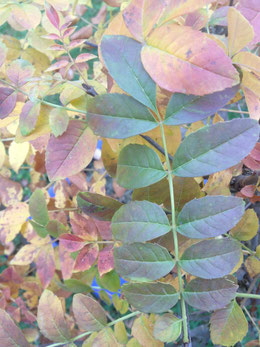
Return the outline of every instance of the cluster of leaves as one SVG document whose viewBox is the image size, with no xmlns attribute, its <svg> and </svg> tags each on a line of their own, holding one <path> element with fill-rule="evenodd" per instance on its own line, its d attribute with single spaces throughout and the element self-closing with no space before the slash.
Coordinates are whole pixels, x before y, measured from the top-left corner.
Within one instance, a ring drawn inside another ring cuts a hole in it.
<svg viewBox="0 0 260 347">
<path fill-rule="evenodd" d="M 2 269 L 0 276 L 0 338 L 2 346 L 59 345 L 75 346 L 75 340 L 83 341 L 82 346 L 159 346 L 177 341 L 187 344 L 192 340 L 189 331 L 190 310 L 211 311 L 210 336 L 212 343 L 229 346 L 243 340 L 249 330 L 244 310 L 258 333 L 259 327 L 244 304 L 247 298 L 253 305 L 260 296 L 254 293 L 260 273 L 260 246 L 248 247 L 248 241 L 256 240 L 260 222 L 253 208 L 259 200 L 258 178 L 260 169 L 259 121 L 260 113 L 260 62 L 258 46 L 260 39 L 260 7 L 255 0 L 165 0 L 100 1 L 97 14 L 90 1 L 39 0 L 30 2 L 3 1 L 0 7 L 0 24 L 15 32 L 26 33 L 20 41 L 12 35 L 3 35 L 0 42 L 0 197 L 2 208 L 0 215 L 0 233 Z M 30 170 L 30 181 L 18 183 L 12 178 L 21 168 Z M 239 287 L 239 270 L 244 267 L 251 282 L 250 288 Z M 93 160 L 100 137 L 103 141 L 101 159 Z M 225 121 L 230 104 L 239 118 Z M 113 318 L 98 302 L 113 307 Z M 98 299 L 92 284 L 93 278 L 101 289 Z M 106 179 L 107 173 L 113 178 L 113 195 Z M 29 187 L 32 193 L 28 200 L 24 194 L 23 186 Z M 127 190 L 132 191 L 132 201 L 127 201 Z M 247 346 L 258 345 L 254 336 Z M 229 192 L 233 177 L 235 193 Z M 87 19 L 85 14 L 93 10 L 93 16 Z M 127 281 L 121 288 L 120 277 Z M 49 188 L 56 194 L 50 198 Z M 115 293 L 111 298 L 105 290 Z"/>
</svg>

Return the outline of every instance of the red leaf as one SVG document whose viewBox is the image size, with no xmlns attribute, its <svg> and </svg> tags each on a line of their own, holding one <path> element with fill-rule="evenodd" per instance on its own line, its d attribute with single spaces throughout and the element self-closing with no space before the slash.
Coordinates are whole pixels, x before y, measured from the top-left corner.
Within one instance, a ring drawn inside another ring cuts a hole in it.
<svg viewBox="0 0 260 347">
<path fill-rule="evenodd" d="M 16 103 L 17 95 L 13 89 L 4 87 L 0 87 L 0 119 L 4 119 L 5 118 L 14 110 Z"/>
<path fill-rule="evenodd" d="M 100 251 L 98 259 L 98 268 L 100 276 L 101 276 L 110 271 L 114 268 L 113 248 L 113 245 L 110 245 L 105 247 Z"/>
<path fill-rule="evenodd" d="M 42 38 L 54 40 L 60 40 L 60 36 L 54 33 L 50 33 L 52 34 L 44 35 L 43 34 Z"/>
<path fill-rule="evenodd" d="M 86 245 L 79 253 L 76 259 L 74 270 L 79 271 L 85 271 L 89 269 L 95 262 L 97 258 L 99 252 L 99 248 L 97 244 L 88 244 L 90 245 Z"/>
<path fill-rule="evenodd" d="M 248 185 L 244 187 L 243 187 L 240 192 L 242 194 L 246 197 L 253 197 L 255 195 L 256 187 L 255 185 Z"/>
<path fill-rule="evenodd" d="M 70 27 L 68 28 L 64 31 L 63 36 L 65 38 L 73 34 L 76 29 L 76 27 Z"/>
<path fill-rule="evenodd" d="M 60 51 L 65 51 L 64 46 L 59 44 L 54 44 L 56 45 L 53 45 L 48 48 L 49 50 Z"/>
<path fill-rule="evenodd" d="M 72 227 L 73 232 L 79 236 L 81 236 L 86 241 L 96 241 L 97 239 L 97 228 L 95 222 L 90 217 L 86 218 L 81 215 L 77 213 L 73 213 L 70 218 L 70 222 Z"/>
<path fill-rule="evenodd" d="M 75 235 L 69 234 L 63 234 L 59 237 L 60 245 L 61 245 L 68 251 L 73 252 L 77 251 L 83 248 L 85 243 L 85 241 L 81 238 Z"/>
<path fill-rule="evenodd" d="M 75 40 L 71 41 L 68 47 L 70 49 L 76 48 L 77 47 L 81 45 L 85 42 L 85 39 L 77 39 L 79 40 Z"/>
<path fill-rule="evenodd" d="M 73 272 L 74 264 L 75 264 L 75 260 L 71 257 L 71 253 L 65 249 L 63 245 L 61 243 L 59 246 L 59 251 L 60 265 L 63 279 L 66 280 L 66 279 L 70 279 Z"/>
<path fill-rule="evenodd" d="M 48 68 L 45 70 L 46 72 L 51 71 L 57 70 L 67 66 L 69 63 L 69 61 L 65 60 L 60 60 L 58 61 L 53 64 Z"/>
<path fill-rule="evenodd" d="M 87 126 L 86 122 L 75 120 L 71 120 L 65 133 L 59 137 L 51 136 L 47 147 L 46 158 L 46 169 L 50 180 L 62 179 L 73 175 L 79 172 L 89 164 L 93 157 L 96 148 L 97 142 L 96 136 L 92 132 Z"/>
<path fill-rule="evenodd" d="M 56 29 L 59 29 L 59 23 L 60 23 L 58 14 L 54 7 L 46 2 L 45 8 L 46 12 L 46 14 L 49 20 Z"/>
<path fill-rule="evenodd" d="M 97 58 L 97 56 L 93 54 L 87 53 L 83 53 L 79 55 L 78 55 L 76 59 L 75 60 L 76 63 L 80 63 L 84 62 Z"/>
<path fill-rule="evenodd" d="M 37 272 L 41 282 L 44 289 L 47 288 L 51 281 L 55 273 L 55 258 L 53 246 L 49 244 L 42 248 L 41 248 L 40 252 L 37 258 L 36 264 Z"/>
</svg>

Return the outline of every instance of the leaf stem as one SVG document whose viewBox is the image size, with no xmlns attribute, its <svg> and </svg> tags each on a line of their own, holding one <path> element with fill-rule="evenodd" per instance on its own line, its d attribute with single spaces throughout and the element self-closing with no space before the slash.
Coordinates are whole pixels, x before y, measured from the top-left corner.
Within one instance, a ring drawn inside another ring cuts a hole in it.
<svg viewBox="0 0 260 347">
<path fill-rule="evenodd" d="M 243 293 L 238 293 L 237 292 L 236 297 L 241 297 L 253 299 L 259 299 L 260 301 L 260 296 L 259 294 Z"/>
<path fill-rule="evenodd" d="M 95 331 L 88 331 L 90 332 L 85 332 L 79 335 L 78 335 L 70 340 L 66 342 L 61 342 L 52 344 L 47 347 L 52 347 L 61 346 L 66 344 L 70 342 L 73 342 L 77 340 L 87 336 L 93 333 Z M 127 319 L 131 318 L 141 313 L 139 311 L 135 311 L 125 316 L 119 318 L 113 321 L 106 325 L 109 327 L 110 327 L 121 321 L 123 321 Z"/>
<path fill-rule="evenodd" d="M 179 263 L 179 256 L 178 239 L 176 227 L 175 210 L 174 191 L 171 166 L 168 153 L 166 140 L 162 121 L 160 123 L 161 133 L 166 160 L 168 177 L 170 194 L 171 205 L 172 219 L 172 229 L 174 244 L 175 256 L 177 268 L 178 277 L 179 289 L 181 300 L 181 307 L 183 323 L 183 343 L 189 343 L 188 329 L 186 309 L 185 302 L 183 296 L 183 290 L 184 292 L 181 271 L 181 267 Z"/>
<path fill-rule="evenodd" d="M 250 114 L 250 113 L 246 111 L 242 111 L 229 109 L 221 108 L 223 109 L 218 110 L 221 111 L 223 111 L 235 113 L 244 114 Z"/>
<path fill-rule="evenodd" d="M 59 108 L 70 111 L 77 113 L 83 114 L 87 114 L 87 111 L 80 110 L 76 109 L 74 109 L 60 105 L 51 103 L 44 100 L 43 99 L 35 98 L 35 102 L 39 102 L 50 106 L 54 108 Z M 21 89 L 14 86 L 10 83 L 4 80 L 0 79 L 0 83 L 1 82 L 7 85 L 8 85 L 13 89 L 16 91 L 21 93 L 28 97 L 30 100 L 30 95 Z"/>
</svg>

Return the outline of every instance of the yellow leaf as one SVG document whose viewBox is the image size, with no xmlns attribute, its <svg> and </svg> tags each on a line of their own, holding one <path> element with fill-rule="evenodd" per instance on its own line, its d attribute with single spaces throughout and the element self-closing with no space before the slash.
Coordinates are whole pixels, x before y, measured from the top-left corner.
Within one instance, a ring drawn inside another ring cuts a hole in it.
<svg viewBox="0 0 260 347">
<path fill-rule="evenodd" d="M 250 117 L 251 118 L 258 120 L 260 119 L 260 100 L 258 96 L 252 91 L 248 88 L 246 87 L 242 87 L 242 89 L 244 93 L 247 106 L 249 111 Z"/>
<path fill-rule="evenodd" d="M 11 261 L 10 264 L 15 265 L 28 265 L 32 263 L 36 256 L 38 252 L 38 248 L 34 245 L 33 244 L 29 244 L 22 247 Z"/>
<path fill-rule="evenodd" d="M 23 202 L 16 204 L 12 206 L 7 207 L 6 209 L 0 212 L 0 236 L 1 240 L 5 243 L 11 242 L 16 236 L 19 232 L 20 231 L 23 224 L 29 216 L 29 208 L 27 204 Z"/>
<path fill-rule="evenodd" d="M 2 37 L 3 43 L 8 47 L 6 59 L 8 61 L 12 61 L 16 59 L 20 56 L 21 52 L 21 45 L 19 40 L 12 36 L 7 35 L 3 35 Z"/>
<path fill-rule="evenodd" d="M 153 336 L 154 323 L 151 322 L 145 315 L 141 315 L 139 318 L 135 319 L 132 329 L 132 333 L 133 337 L 135 337 L 142 346 L 157 347 L 163 347 L 164 345 L 163 343 L 155 339 Z"/>
<path fill-rule="evenodd" d="M 6 155 L 5 148 L 4 144 L 1 142 L 0 143 L 0 168 L 2 168 L 3 164 L 4 164 Z"/>
<path fill-rule="evenodd" d="M 231 229 L 230 234 L 235 238 L 242 241 L 246 241 L 250 240 L 257 234 L 259 226 L 259 223 L 257 215 L 253 209 L 248 209 L 240 221 L 235 227 Z"/>
<path fill-rule="evenodd" d="M 245 264 L 245 265 L 249 274 L 252 278 L 260 274 L 260 262 L 257 258 L 253 256 L 250 256 L 246 259 Z"/>
<path fill-rule="evenodd" d="M 17 143 L 14 141 L 13 141 L 10 146 L 9 149 L 9 162 L 11 166 L 15 172 L 18 172 L 20 168 L 24 162 L 26 158 L 29 151 L 30 146 L 29 142 Z"/>
<path fill-rule="evenodd" d="M 28 48 L 22 51 L 22 53 L 21 58 L 28 61 L 32 63 L 32 64 L 35 68 L 35 76 L 42 76 L 42 75 L 46 69 L 50 66 L 50 61 L 47 55 L 41 52 L 40 52 L 34 48 L 30 47 L 28 47 Z"/>
<path fill-rule="evenodd" d="M 248 52 L 242 51 L 235 55 L 232 60 L 234 64 L 236 64 L 240 66 L 242 70 L 248 71 L 252 71 L 253 72 L 260 77 L 260 57 L 250 52 Z"/>
<path fill-rule="evenodd" d="M 114 332 L 117 339 L 119 343 L 124 344 L 126 344 L 128 342 L 128 338 L 125 326 L 123 322 L 119 322 L 115 324 L 114 328 Z"/>
<path fill-rule="evenodd" d="M 243 74 L 242 83 L 243 87 L 245 87 L 249 89 L 259 98 L 260 96 L 260 79 L 256 78 L 258 77 L 253 74 L 254 73 L 248 72 L 244 72 Z"/>
<path fill-rule="evenodd" d="M 254 30 L 252 26 L 242 14 L 237 10 L 233 7 L 230 7 L 227 17 L 228 19 L 228 32 L 229 52 L 229 56 L 233 57 L 232 56 L 238 52 L 252 41 L 254 37 Z"/>
<path fill-rule="evenodd" d="M 50 133 L 51 130 L 49 124 L 49 118 L 48 116 L 51 109 L 49 106 L 45 105 L 41 105 L 41 109 L 36 123 L 35 128 L 28 136 L 24 137 L 21 134 L 19 128 L 17 132 L 15 142 L 20 143 L 34 140 L 43 135 Z"/>
</svg>

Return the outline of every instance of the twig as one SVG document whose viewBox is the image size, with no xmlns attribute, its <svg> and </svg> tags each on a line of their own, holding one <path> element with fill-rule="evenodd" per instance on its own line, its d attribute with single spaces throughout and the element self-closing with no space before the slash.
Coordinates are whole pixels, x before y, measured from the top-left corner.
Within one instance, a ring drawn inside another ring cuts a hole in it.
<svg viewBox="0 0 260 347">
<path fill-rule="evenodd" d="M 148 136 L 144 135 L 138 135 L 143 138 L 152 145 L 161 153 L 165 156 L 165 152 L 163 148 L 156 142 Z M 168 152 L 168 156 L 171 161 L 173 160 L 173 158 Z"/>
<path fill-rule="evenodd" d="M 247 294 L 250 294 L 253 290 L 257 282 L 260 278 L 260 274 L 254 278 L 250 285 L 248 289 Z M 250 297 L 244 297 L 244 298 L 241 303 L 241 307 L 245 306 L 246 302 Z M 240 294 L 242 293 L 237 293 Z"/>
</svg>

